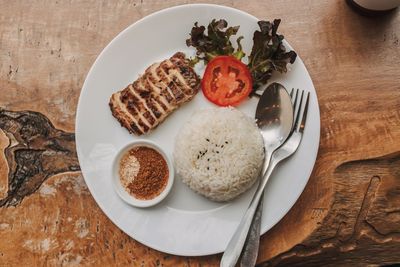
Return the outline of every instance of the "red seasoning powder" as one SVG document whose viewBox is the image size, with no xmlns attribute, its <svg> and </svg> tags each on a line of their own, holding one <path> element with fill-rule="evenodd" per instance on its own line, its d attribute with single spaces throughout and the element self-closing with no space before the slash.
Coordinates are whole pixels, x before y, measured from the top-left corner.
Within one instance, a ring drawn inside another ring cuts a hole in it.
<svg viewBox="0 0 400 267">
<path fill-rule="evenodd" d="M 144 200 L 148 200 L 156 197 L 164 190 L 168 182 L 169 172 L 167 164 L 165 160 L 161 154 L 155 150 L 148 147 L 140 146 L 131 149 L 127 152 L 123 156 L 120 162 L 120 167 L 119 171 L 121 182 L 127 191 L 136 198 Z"/>
</svg>

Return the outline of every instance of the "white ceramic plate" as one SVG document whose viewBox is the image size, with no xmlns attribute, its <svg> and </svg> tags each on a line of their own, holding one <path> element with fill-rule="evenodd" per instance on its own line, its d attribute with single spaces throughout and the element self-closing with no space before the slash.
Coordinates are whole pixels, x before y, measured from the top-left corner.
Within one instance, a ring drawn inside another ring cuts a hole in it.
<svg viewBox="0 0 400 267">
<path fill-rule="evenodd" d="M 180 6 L 163 10 L 148 16 L 133 24 L 118 35 L 102 52 L 93 65 L 85 81 L 79 100 L 76 122 L 76 137 L 77 151 L 81 168 L 89 189 L 97 203 L 104 212 L 119 228 L 138 241 L 152 248 L 172 254 L 197 256 L 223 252 L 251 199 L 255 187 L 230 203 L 215 203 L 193 192 L 176 177 L 174 185 L 166 199 L 156 206 L 145 209 L 131 207 L 118 197 L 112 186 L 112 162 L 119 149 L 138 137 L 131 135 L 112 117 L 108 104 L 111 94 L 122 89 L 138 77 L 152 63 L 169 57 L 177 51 L 182 51 L 190 55 L 194 54 L 194 49 L 186 47 L 185 41 L 195 21 L 205 26 L 214 18 L 225 18 L 230 25 L 240 25 L 239 35 L 244 35 L 243 49 L 249 54 L 252 43 L 252 34 L 257 28 L 257 18 L 241 11 L 223 6 L 197 4 Z M 298 152 L 276 170 L 266 189 L 265 195 L 261 230 L 264 234 L 285 215 L 297 200 L 306 185 L 314 165 L 318 149 L 320 132 L 320 120 L 317 96 L 311 79 L 301 59 L 298 57 L 290 72 L 283 75 L 275 75 L 271 81 L 279 81 L 288 88 L 299 88 L 311 91 L 310 110 L 304 137 Z M 180 127 L 197 108 L 212 106 L 200 92 L 194 99 L 176 111 L 153 132 L 144 138 L 154 141 L 171 157 L 173 149 L 174 139 Z M 253 118 L 258 99 L 252 99 L 241 104 L 238 108 Z M 266 19 L 272 19 L 266 14 Z"/>
</svg>

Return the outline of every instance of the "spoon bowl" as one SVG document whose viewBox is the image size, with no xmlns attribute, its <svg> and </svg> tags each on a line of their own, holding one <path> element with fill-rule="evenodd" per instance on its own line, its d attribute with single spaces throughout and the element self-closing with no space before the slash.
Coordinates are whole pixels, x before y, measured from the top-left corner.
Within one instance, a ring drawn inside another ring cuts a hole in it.
<svg viewBox="0 0 400 267">
<path fill-rule="evenodd" d="M 268 165 L 268 156 L 270 156 L 275 149 L 282 145 L 289 135 L 292 128 L 293 120 L 293 108 L 290 96 L 284 86 L 278 83 L 271 83 L 264 91 L 259 101 L 256 109 L 255 118 L 263 136 L 266 155 L 266 160 L 264 166 L 264 170 Z"/>
</svg>

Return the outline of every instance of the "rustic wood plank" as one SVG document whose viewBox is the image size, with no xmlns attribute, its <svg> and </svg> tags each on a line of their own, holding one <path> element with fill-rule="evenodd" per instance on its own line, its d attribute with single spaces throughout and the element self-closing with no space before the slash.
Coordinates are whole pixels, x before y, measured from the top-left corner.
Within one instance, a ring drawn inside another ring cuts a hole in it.
<svg viewBox="0 0 400 267">
<path fill-rule="evenodd" d="M 212 2 L 238 8 L 259 17 L 268 19 L 279 18 L 283 20 L 280 30 L 303 59 L 316 86 L 321 110 L 321 139 L 318 159 L 310 181 L 294 208 L 273 229 L 263 236 L 258 260 L 262 266 L 307 264 L 311 265 L 385 263 L 400 262 L 400 242 L 398 234 L 400 219 L 397 209 L 399 205 L 400 97 L 400 73 L 397 66 L 400 61 L 400 16 L 398 11 L 382 18 L 365 18 L 351 11 L 343 1 L 314 0 L 284 1 L 219 1 Z M 155 11 L 174 5 L 200 1 L 150 1 L 131 0 L 109 1 L 58 1 L 37 0 L 33 1 L 0 1 L 0 107 L 10 111 L 29 110 L 39 112 L 49 119 L 56 129 L 69 133 L 74 133 L 75 112 L 80 90 L 87 72 L 98 54 L 113 37 L 130 24 Z M 0 262 L 10 266 L 31 265 L 109 265 L 113 264 L 141 266 L 218 266 L 220 255 L 204 257 L 177 257 L 152 250 L 125 235 L 106 218 L 92 198 L 79 172 L 66 172 L 50 177 L 16 207 L 0 208 Z M 4 153 L 0 153 L 0 198 L 7 196 L 9 167 Z M 10 144 L 4 130 L 0 132 L 0 151 Z"/>
<path fill-rule="evenodd" d="M 335 193 L 326 216 L 317 228 L 303 241 L 292 248 L 260 266 L 299 266 L 303 265 L 312 266 L 334 266 L 346 264 L 392 264 L 400 262 L 399 244 L 400 236 L 400 151 L 391 155 L 373 159 L 352 161 L 341 164 L 335 171 L 333 184 Z"/>
</svg>

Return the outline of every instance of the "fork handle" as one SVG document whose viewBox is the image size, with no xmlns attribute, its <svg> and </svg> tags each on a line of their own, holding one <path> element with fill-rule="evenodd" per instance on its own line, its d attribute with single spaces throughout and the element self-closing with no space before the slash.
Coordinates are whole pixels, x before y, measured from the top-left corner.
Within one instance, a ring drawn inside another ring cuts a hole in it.
<svg viewBox="0 0 400 267">
<path fill-rule="evenodd" d="M 260 232 L 262 215 L 263 203 L 263 194 L 262 194 L 249 230 L 249 232 L 242 251 L 240 261 L 240 267 L 244 267 L 255 266 L 258 254 L 259 249 L 260 237 Z"/>
<path fill-rule="evenodd" d="M 234 234 L 229 242 L 227 247 L 222 257 L 220 265 L 222 267 L 234 267 L 240 256 L 245 242 L 256 210 L 262 194 L 267 183 L 275 167 L 279 161 L 273 160 L 273 156 L 266 171 L 262 178 L 252 199 Z"/>
</svg>

